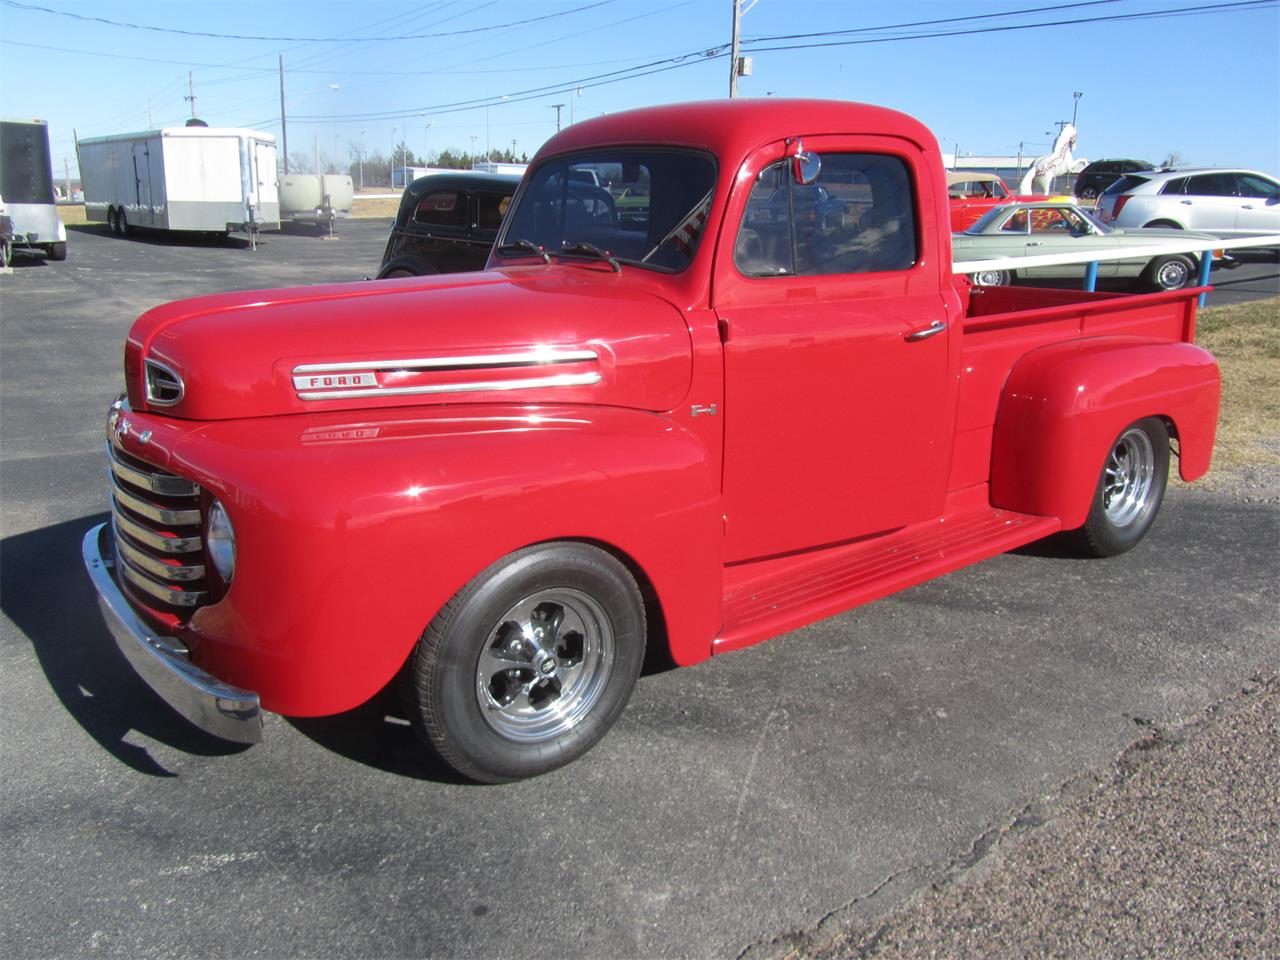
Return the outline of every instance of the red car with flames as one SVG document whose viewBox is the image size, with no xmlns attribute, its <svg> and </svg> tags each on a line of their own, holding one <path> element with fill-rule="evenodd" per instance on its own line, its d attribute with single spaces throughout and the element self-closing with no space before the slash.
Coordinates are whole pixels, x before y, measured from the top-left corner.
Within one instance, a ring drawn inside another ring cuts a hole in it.
<svg viewBox="0 0 1280 960">
<path fill-rule="evenodd" d="M 951 216 L 951 232 L 963 232 L 993 208 L 1013 202 L 1041 202 L 1051 199 L 1046 196 L 1013 194 L 997 174 L 965 171 L 951 171 L 946 174 Z"/>
<path fill-rule="evenodd" d="M 1214 358 L 1194 344 L 1197 290 L 1133 296 L 1022 288 L 972 289 L 952 272 L 947 185 L 936 139 L 917 121 L 887 109 L 839 102 L 746 100 L 643 109 L 581 122 L 554 136 L 534 158 L 483 272 L 220 295 L 171 303 L 139 317 L 125 342 L 125 395 L 107 419 L 112 521 L 87 533 L 83 554 L 115 640 L 150 686 L 191 720 L 219 736 L 250 742 L 262 737 L 262 710 L 307 717 L 351 710 L 399 678 L 408 716 L 425 742 L 464 775 L 488 782 L 523 778 L 569 762 L 596 744 L 623 710 L 650 649 L 684 666 L 748 645 L 1062 530 L 1092 555 L 1120 554 L 1142 539 L 1160 507 L 1174 437 L 1184 480 L 1207 471 L 1214 439 L 1220 381 Z M 620 217 L 604 184 L 647 191 L 647 211 Z"/>
</svg>

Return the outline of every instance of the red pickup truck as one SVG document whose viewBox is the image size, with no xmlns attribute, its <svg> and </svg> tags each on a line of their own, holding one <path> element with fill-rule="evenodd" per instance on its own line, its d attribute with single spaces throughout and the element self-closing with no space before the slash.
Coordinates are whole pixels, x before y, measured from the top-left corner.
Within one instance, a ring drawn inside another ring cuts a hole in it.
<svg viewBox="0 0 1280 960">
<path fill-rule="evenodd" d="M 1197 290 L 1134 296 L 1023 288 L 973 289 L 952 274 L 947 189 L 937 143 L 925 127 L 899 112 L 851 103 L 770 100 L 699 103 L 639 110 L 582 122 L 554 136 L 532 162 L 483 272 L 212 296 L 164 305 L 138 318 L 124 346 L 126 393 L 107 420 L 112 521 L 86 533 L 83 554 L 112 634 L 137 671 L 176 709 L 206 730 L 236 741 L 261 739 L 261 709 L 305 717 L 351 710 L 398 678 L 414 728 L 451 766 L 478 781 L 505 781 L 551 770 L 588 750 L 621 714 L 650 648 L 685 666 L 759 641 L 1062 530 L 1093 555 L 1122 553 L 1144 536 L 1161 503 L 1173 440 L 1184 480 L 1207 471 L 1214 439 L 1220 382 L 1215 360 L 1193 343 Z M 634 186 L 649 193 L 648 211 L 619 218 L 612 196 Z"/>
</svg>

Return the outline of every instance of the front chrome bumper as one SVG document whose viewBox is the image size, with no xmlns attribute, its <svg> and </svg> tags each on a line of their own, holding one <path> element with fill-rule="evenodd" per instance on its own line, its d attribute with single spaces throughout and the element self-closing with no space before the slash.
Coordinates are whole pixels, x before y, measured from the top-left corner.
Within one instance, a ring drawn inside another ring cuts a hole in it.
<svg viewBox="0 0 1280 960">
<path fill-rule="evenodd" d="M 114 548 L 109 524 L 100 524 L 87 532 L 82 543 L 83 561 L 96 589 L 105 622 L 121 651 L 142 679 L 174 709 L 204 731 L 227 740 L 242 743 L 256 743 L 262 741 L 262 723 L 258 694 L 222 682 L 192 664 L 183 645 L 173 638 L 152 633 L 134 613 L 114 577 Z"/>
</svg>

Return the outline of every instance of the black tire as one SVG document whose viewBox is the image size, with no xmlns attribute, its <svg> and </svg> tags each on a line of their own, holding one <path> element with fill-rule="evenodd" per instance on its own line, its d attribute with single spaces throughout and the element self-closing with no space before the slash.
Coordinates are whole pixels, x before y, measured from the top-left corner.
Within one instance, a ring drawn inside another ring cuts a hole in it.
<svg viewBox="0 0 1280 960">
<path fill-rule="evenodd" d="M 1183 255 L 1171 255 L 1154 258 L 1143 271 L 1141 279 L 1144 286 L 1153 291 L 1168 291 L 1181 289 L 1194 284 L 1197 276 L 1197 267 L 1192 259 Z"/>
<path fill-rule="evenodd" d="M 1102 557 L 1115 556 L 1132 548 L 1143 538 L 1156 518 L 1166 488 L 1170 454 L 1168 430 L 1163 420 L 1153 417 L 1140 420 L 1125 428 L 1108 449 L 1085 524 L 1068 535 L 1077 548 L 1087 556 Z"/>
<path fill-rule="evenodd" d="M 109 232 L 113 235 L 119 235 L 119 229 L 116 211 L 115 207 L 109 207 L 107 213 L 107 223 Z"/>
<path fill-rule="evenodd" d="M 128 223 L 126 213 L 124 209 L 117 210 L 117 220 L 118 232 L 121 237 L 128 237 L 132 231 L 132 226 Z"/>
<path fill-rule="evenodd" d="M 1097 198 L 1098 194 L 1098 190 L 1093 187 L 1086 187 L 1080 194 L 1081 199 L 1086 200 L 1093 200 Z"/>
<path fill-rule="evenodd" d="M 12 262 L 13 246 L 9 239 L 0 240 L 0 269 L 8 268 Z"/>
<path fill-rule="evenodd" d="M 406 709 L 417 733 L 456 771 L 479 782 L 500 783 L 542 774 L 575 760 L 598 742 L 623 712 L 644 661 L 646 630 L 644 608 L 636 581 L 624 565 L 601 549 L 581 543 L 551 543 L 526 548 L 500 560 L 481 572 L 445 605 L 423 633 L 406 671 Z"/>
<path fill-rule="evenodd" d="M 65 261 L 67 258 L 67 243 L 63 241 L 49 244 L 45 247 L 48 259 L 52 261 Z"/>
<path fill-rule="evenodd" d="M 425 262 L 415 257 L 409 256 L 401 256 L 393 259 L 381 268 L 375 279 L 400 278 L 414 276 L 432 275 L 439 272 Z"/>
</svg>

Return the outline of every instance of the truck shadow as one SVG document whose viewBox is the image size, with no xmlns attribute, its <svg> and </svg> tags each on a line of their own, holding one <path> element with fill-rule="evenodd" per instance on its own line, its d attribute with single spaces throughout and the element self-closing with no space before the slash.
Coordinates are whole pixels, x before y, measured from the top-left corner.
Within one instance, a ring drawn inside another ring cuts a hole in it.
<svg viewBox="0 0 1280 960">
<path fill-rule="evenodd" d="M 405 778 L 448 784 L 471 784 L 440 759 L 430 747 L 420 741 L 405 718 L 392 689 L 388 688 L 363 705 L 345 713 L 319 718 L 284 718 L 295 730 L 331 752 L 363 765 Z"/>
<path fill-rule="evenodd" d="M 28 638 L 51 688 L 67 711 L 102 748 L 131 769 L 150 776 L 166 777 L 177 776 L 157 762 L 145 748 L 125 741 L 131 730 L 178 750 L 199 756 L 219 756 L 242 752 L 245 747 L 207 735 L 172 710 L 138 678 L 116 646 L 99 614 L 95 592 L 82 566 L 80 547 L 85 531 L 107 518 L 106 514 L 61 523 L 0 540 L 0 608 Z"/>
</svg>

